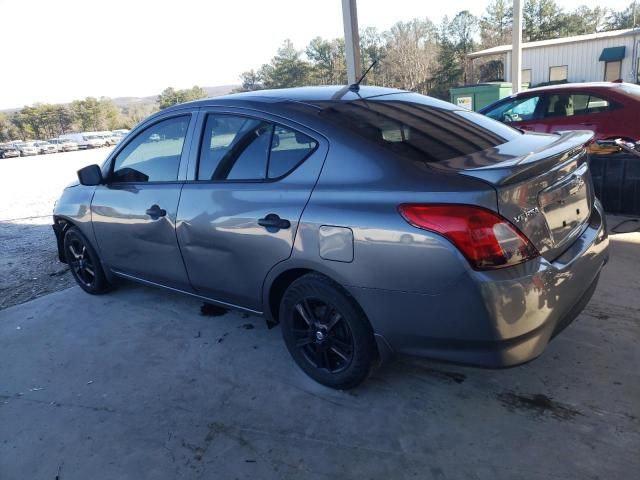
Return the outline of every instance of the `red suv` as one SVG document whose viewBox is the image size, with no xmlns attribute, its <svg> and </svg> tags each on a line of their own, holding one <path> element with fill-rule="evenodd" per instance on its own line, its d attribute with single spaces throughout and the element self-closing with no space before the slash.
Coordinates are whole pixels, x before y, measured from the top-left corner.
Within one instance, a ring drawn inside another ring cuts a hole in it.
<svg viewBox="0 0 640 480">
<path fill-rule="evenodd" d="M 640 86 L 628 83 L 597 82 L 599 83 L 573 83 L 536 88 L 512 95 L 481 109 L 480 112 L 494 119 L 523 130 L 549 133 L 567 130 L 591 130 L 595 132 L 595 139 L 621 138 L 634 141 L 640 140 Z"/>
</svg>

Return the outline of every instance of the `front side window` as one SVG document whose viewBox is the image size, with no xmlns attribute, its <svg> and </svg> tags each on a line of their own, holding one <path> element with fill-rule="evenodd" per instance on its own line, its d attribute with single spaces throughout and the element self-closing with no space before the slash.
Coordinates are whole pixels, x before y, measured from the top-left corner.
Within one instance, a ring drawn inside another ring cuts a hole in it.
<svg viewBox="0 0 640 480">
<path fill-rule="evenodd" d="M 213 181 L 235 180 L 255 181 L 278 178 L 290 172 L 316 148 L 318 142 L 297 131 L 259 119 L 225 114 L 209 114 L 205 123 L 199 159 L 198 180 Z"/>
<path fill-rule="evenodd" d="M 113 163 L 113 171 L 111 175 L 111 182 L 145 182 L 176 181 L 183 147 L 190 119 L 190 115 L 168 118 L 147 128 L 135 136 L 118 154 Z"/>
<path fill-rule="evenodd" d="M 566 81 L 568 78 L 568 66 L 564 65 L 565 66 L 554 66 L 550 67 L 549 72 L 549 82 L 555 82 Z"/>
<path fill-rule="evenodd" d="M 530 120 L 530 119 L 534 118 L 536 109 L 540 98 L 539 96 L 532 96 L 534 97 L 519 98 L 508 101 L 487 112 L 486 115 L 496 120 L 507 123 Z"/>
</svg>

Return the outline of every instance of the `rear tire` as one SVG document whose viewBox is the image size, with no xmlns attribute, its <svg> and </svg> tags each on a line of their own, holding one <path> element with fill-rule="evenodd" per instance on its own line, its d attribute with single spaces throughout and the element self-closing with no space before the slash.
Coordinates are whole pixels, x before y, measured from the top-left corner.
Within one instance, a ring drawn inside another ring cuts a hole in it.
<svg viewBox="0 0 640 480">
<path fill-rule="evenodd" d="M 357 386 L 366 379 L 377 356 L 377 352 L 372 328 L 363 312 L 352 297 L 342 288 L 329 279 L 319 274 L 307 274 L 294 281 L 286 291 L 281 301 L 279 318 L 285 343 L 294 360 L 303 371 L 317 382 L 334 389 L 348 389 Z"/>
<path fill-rule="evenodd" d="M 77 227 L 71 227 L 66 232 L 64 238 L 64 249 L 65 257 L 74 278 L 78 284 L 85 292 L 96 295 L 108 292 L 112 287 L 105 276 L 100 259 L 90 243 Z"/>
</svg>

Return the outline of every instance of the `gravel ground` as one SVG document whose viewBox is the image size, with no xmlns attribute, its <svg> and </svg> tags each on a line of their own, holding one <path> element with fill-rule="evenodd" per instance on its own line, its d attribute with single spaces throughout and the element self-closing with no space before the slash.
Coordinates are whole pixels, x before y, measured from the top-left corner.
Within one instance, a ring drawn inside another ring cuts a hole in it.
<svg viewBox="0 0 640 480">
<path fill-rule="evenodd" d="M 55 238 L 51 226 L 51 214 L 56 200 L 66 185 L 74 180 L 78 169 L 93 163 L 101 163 L 110 150 L 94 150 L 60 153 L 59 154 L 11 159 L 0 159 L 0 310 L 74 285 L 73 279 L 66 266 L 58 261 Z"/>
</svg>

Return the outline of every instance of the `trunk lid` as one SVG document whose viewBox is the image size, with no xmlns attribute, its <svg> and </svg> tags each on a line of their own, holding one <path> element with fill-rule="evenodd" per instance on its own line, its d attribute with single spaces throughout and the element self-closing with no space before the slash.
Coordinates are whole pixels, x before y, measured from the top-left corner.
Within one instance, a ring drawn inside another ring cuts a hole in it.
<svg viewBox="0 0 640 480">
<path fill-rule="evenodd" d="M 587 161 L 586 146 L 594 137 L 591 131 L 571 131 L 557 135 L 527 134 L 504 144 L 463 157 L 459 157 L 433 164 L 434 168 L 451 171 L 479 179 L 493 186 L 497 193 L 498 212 L 519 228 L 546 259 L 551 261 L 558 257 L 584 230 L 591 215 L 594 200 L 593 187 Z"/>
</svg>

